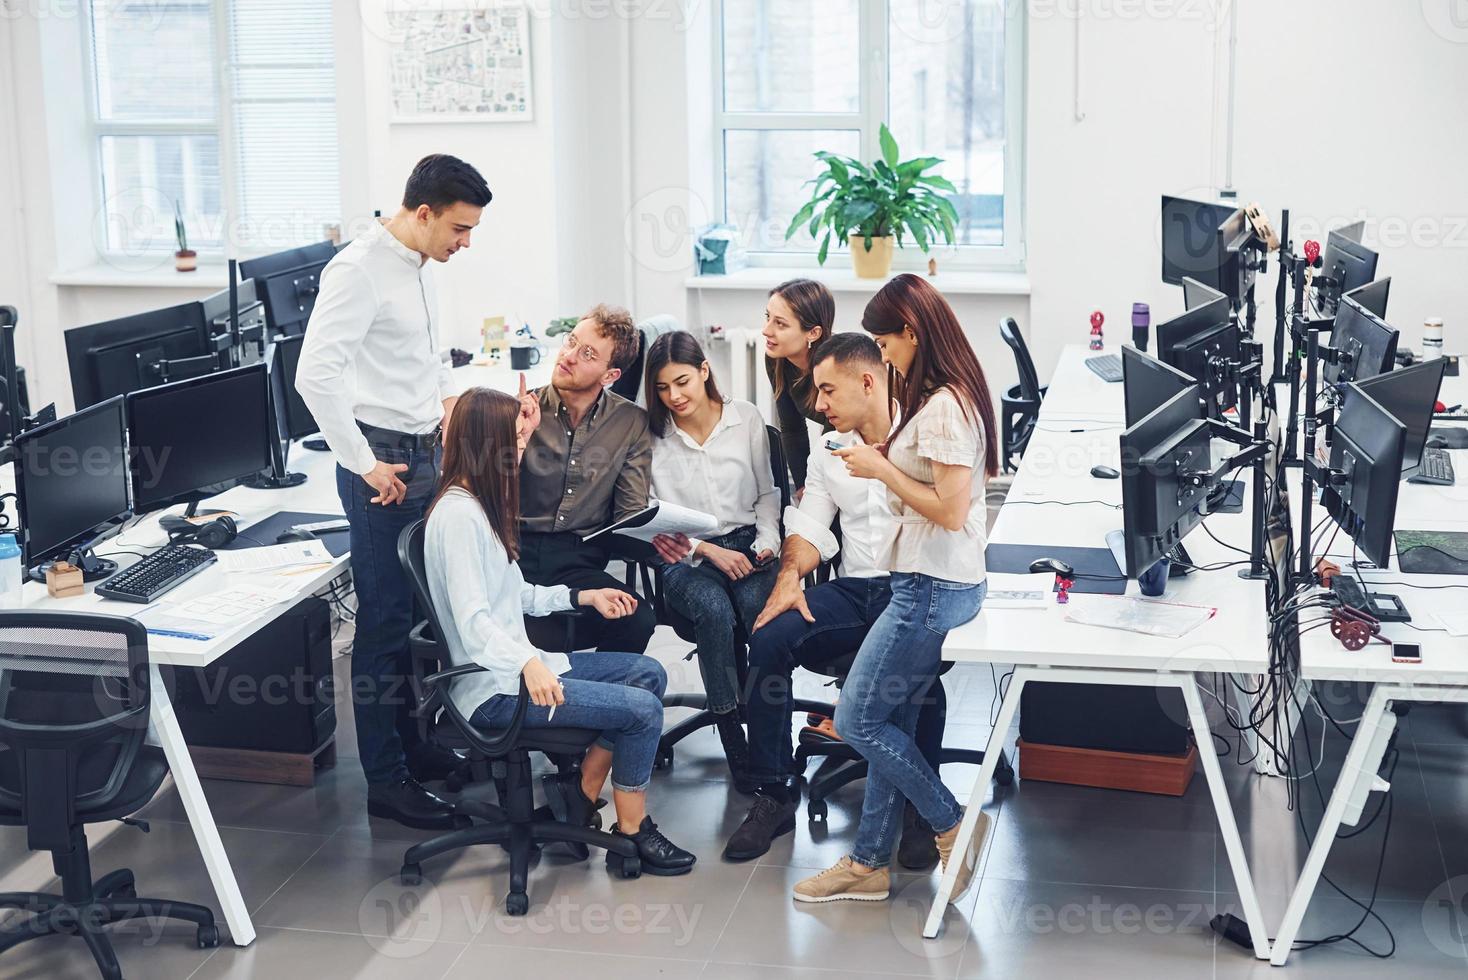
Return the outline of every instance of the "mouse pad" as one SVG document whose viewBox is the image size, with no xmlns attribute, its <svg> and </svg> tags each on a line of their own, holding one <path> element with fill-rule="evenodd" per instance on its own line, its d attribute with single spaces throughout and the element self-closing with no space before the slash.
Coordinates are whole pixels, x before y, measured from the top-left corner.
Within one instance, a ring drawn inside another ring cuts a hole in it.
<svg viewBox="0 0 1468 980">
<path fill-rule="evenodd" d="M 1444 444 L 1443 448 L 1452 449 L 1463 449 L 1468 448 L 1468 427 L 1453 426 L 1455 427 L 1432 427 L 1429 432 L 1429 439 L 1437 438 L 1442 440 Z"/>
<path fill-rule="evenodd" d="M 280 512 L 244 528 L 236 539 L 222 550 L 245 549 L 276 544 L 277 536 L 295 525 L 337 519 L 341 519 L 342 515 L 299 512 Z M 321 533 L 319 537 L 333 557 L 340 557 L 350 550 L 349 531 Z"/>
<path fill-rule="evenodd" d="M 1456 575 L 1468 574 L 1468 533 L 1452 531 L 1404 530 L 1394 531 L 1398 568 L 1404 573 Z"/>
<path fill-rule="evenodd" d="M 1000 573 L 1028 573 L 1030 561 L 1045 557 L 1056 558 L 1072 566 L 1078 574 L 1116 577 L 1112 578 L 1077 578 L 1071 591 L 1079 593 L 1124 594 L 1127 583 L 1109 548 L 1092 548 L 1028 544 L 991 544 L 986 548 L 985 561 L 987 570 Z"/>
</svg>

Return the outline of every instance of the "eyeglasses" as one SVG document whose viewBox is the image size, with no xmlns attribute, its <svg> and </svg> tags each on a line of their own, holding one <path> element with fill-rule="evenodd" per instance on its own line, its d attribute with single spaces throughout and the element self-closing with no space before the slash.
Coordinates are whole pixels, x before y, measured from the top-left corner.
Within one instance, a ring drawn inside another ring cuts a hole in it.
<svg viewBox="0 0 1468 980">
<path fill-rule="evenodd" d="M 578 354 L 581 361 L 588 363 L 594 363 L 600 358 L 595 350 L 590 344 L 580 344 Z M 573 334 L 568 333 L 563 343 L 563 349 L 568 350 L 576 349 L 578 345 L 576 340 Z"/>
</svg>

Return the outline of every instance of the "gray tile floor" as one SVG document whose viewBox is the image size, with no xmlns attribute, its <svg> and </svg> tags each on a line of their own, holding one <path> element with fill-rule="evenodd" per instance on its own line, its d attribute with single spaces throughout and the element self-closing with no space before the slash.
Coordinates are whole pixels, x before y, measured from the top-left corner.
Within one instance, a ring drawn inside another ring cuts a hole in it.
<svg viewBox="0 0 1468 980">
<path fill-rule="evenodd" d="M 274 980 L 398 977 L 456 980 L 484 976 L 704 977 L 708 978 L 1070 976 L 1262 977 L 1272 969 L 1233 945 L 1215 943 L 1206 923 L 1216 911 L 1239 910 L 1237 897 L 1201 774 L 1181 800 L 1021 781 L 989 798 L 995 820 L 979 885 L 950 913 L 942 937 L 924 942 L 918 928 L 936 884 L 931 875 L 899 875 L 888 904 L 804 907 L 789 899 L 792 883 L 838 858 L 850 840 L 860 803 L 859 783 L 832 800 L 828 826 L 800 825 L 756 864 L 725 865 L 718 853 L 748 804 L 729 788 L 716 736 L 704 732 L 681 745 L 674 771 L 655 776 L 650 806 L 671 837 L 701 855 L 694 874 L 674 879 L 613 880 L 598 859 L 579 864 L 547 852 L 531 873 L 532 915 L 522 919 L 501 914 L 508 862 L 494 847 L 435 860 L 418 890 L 401 888 L 395 876 L 406 844 L 425 835 L 367 817 L 348 713 L 343 716 L 340 763 L 309 790 L 212 781 L 205 786 L 260 936 L 251 947 L 197 951 L 187 928 L 141 926 L 113 934 L 129 978 L 268 978 Z M 1348 943 L 1297 953 L 1288 969 L 1299 976 L 1376 977 L 1383 968 L 1419 976 L 1468 976 L 1463 937 L 1468 910 L 1468 721 L 1454 707 L 1416 708 L 1402 725 L 1387 857 L 1375 908 L 1396 936 L 1397 955 L 1384 965 Z M 175 793 L 169 788 L 147 809 L 151 835 L 120 826 L 93 849 L 97 874 L 125 864 L 136 871 L 140 893 L 212 903 L 212 892 Z M 1258 778 L 1225 761 L 1226 776 L 1271 928 L 1277 925 L 1306 847 L 1283 780 Z M 988 736 L 994 690 L 989 669 L 968 667 L 952 675 L 949 744 L 981 746 Z M 90 958 L 77 940 L 45 938 L 0 955 L 0 978 L 94 976 Z M 1338 843 L 1327 873 L 1353 896 L 1370 895 L 1386 815 L 1360 838 Z M 22 831 L 0 832 L 0 890 L 33 886 L 47 862 L 27 855 Z M 1356 906 L 1323 884 L 1302 935 L 1316 937 L 1349 930 L 1362 915 Z M 652 652 L 669 666 L 673 691 L 697 688 L 696 668 L 680 659 L 687 646 L 660 633 Z M 1328 794 L 1347 742 L 1337 734 L 1327 739 L 1320 783 Z M 1299 806 L 1312 832 L 1323 808 L 1308 779 Z M 951 766 L 944 778 L 965 799 L 974 770 Z M 1375 949 L 1386 946 L 1386 933 L 1373 920 L 1358 935 Z M 1355 717 L 1350 691 L 1332 692 L 1338 717 Z M 811 680 L 803 693 L 827 695 Z"/>
</svg>

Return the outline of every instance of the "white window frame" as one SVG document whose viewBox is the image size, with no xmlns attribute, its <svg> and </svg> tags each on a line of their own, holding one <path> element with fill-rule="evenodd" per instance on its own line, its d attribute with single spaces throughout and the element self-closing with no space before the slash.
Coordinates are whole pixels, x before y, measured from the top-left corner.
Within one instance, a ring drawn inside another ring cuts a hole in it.
<svg viewBox="0 0 1468 980">
<path fill-rule="evenodd" d="M 859 0 L 858 55 L 863 67 L 859 74 L 859 110 L 849 113 L 779 112 L 738 112 L 725 110 L 723 0 L 712 0 L 713 196 L 717 218 L 723 221 L 726 211 L 725 132 L 742 129 L 791 130 L 859 130 L 861 159 L 866 163 L 880 158 L 879 129 L 888 114 L 888 36 L 890 28 L 889 0 Z M 944 268 L 1000 272 L 1023 272 L 1025 263 L 1024 220 L 1026 32 L 1026 3 L 1021 0 L 1006 0 L 1005 53 L 1005 152 L 1003 245 L 933 245 L 927 255 L 915 246 L 896 249 L 892 268 L 899 271 L 925 270 L 928 257 L 936 257 Z M 750 265 L 818 269 L 816 248 L 794 251 L 747 251 Z M 834 242 L 825 267 L 830 270 L 838 252 Z"/>
<path fill-rule="evenodd" d="M 219 148 L 221 220 L 223 224 L 222 246 L 203 249 L 189 243 L 201 259 L 221 262 L 227 257 L 244 258 L 276 250 L 262 247 L 239 248 L 234 230 L 242 216 L 237 179 L 238 160 L 233 105 L 252 101 L 235 97 L 235 64 L 231 45 L 230 0 L 210 0 L 216 74 L 216 112 L 213 122 L 172 123 L 168 122 L 108 122 L 101 118 L 96 73 L 92 1 L 86 0 L 81 24 L 88 119 L 89 154 L 95 198 L 99 203 L 107 200 L 100 140 L 105 136 L 214 135 Z M 312 63 L 283 63 L 272 67 L 291 69 L 330 68 L 335 66 Z M 100 257 L 114 257 L 122 254 L 112 250 L 104 237 L 98 247 Z M 272 99 L 277 103 L 288 100 Z"/>
</svg>

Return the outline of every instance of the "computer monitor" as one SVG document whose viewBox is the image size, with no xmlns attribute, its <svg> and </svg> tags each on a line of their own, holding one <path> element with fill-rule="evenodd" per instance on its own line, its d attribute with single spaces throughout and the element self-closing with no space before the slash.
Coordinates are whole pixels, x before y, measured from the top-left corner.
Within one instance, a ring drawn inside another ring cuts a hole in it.
<svg viewBox="0 0 1468 980">
<path fill-rule="evenodd" d="M 1353 299 L 1343 298 L 1335 318 L 1330 340 L 1330 347 L 1337 352 L 1336 362 L 1322 365 L 1322 380 L 1328 386 L 1364 379 L 1393 370 L 1399 332 Z"/>
<path fill-rule="evenodd" d="M 1405 426 L 1407 432 L 1402 461 L 1402 477 L 1407 478 L 1415 474 L 1428 436 L 1445 367 L 1444 358 L 1434 358 L 1411 366 L 1375 376 L 1347 387 L 1345 397 L 1351 397 L 1353 392 L 1364 392 Z"/>
<path fill-rule="evenodd" d="M 1184 390 L 1198 391 L 1196 379 L 1169 365 L 1131 347 L 1123 346 L 1122 354 L 1125 418 L 1127 428 L 1133 426 Z"/>
<path fill-rule="evenodd" d="M 291 441 L 319 432 L 319 428 L 295 388 L 295 374 L 304 337 L 278 337 L 269 347 L 266 358 L 269 375 L 270 410 L 274 425 L 271 441 L 271 470 L 252 479 L 248 485 L 256 489 L 284 489 L 302 484 L 308 479 L 304 473 L 290 473 L 288 464 Z"/>
<path fill-rule="evenodd" d="M 226 288 L 201 300 L 205 322 L 217 348 L 235 348 L 234 363 L 226 366 L 237 366 L 261 361 L 267 333 L 267 328 L 263 305 L 256 297 L 254 279 L 237 282 L 235 302 L 238 310 L 239 330 L 237 337 L 233 335 L 230 320 L 231 303 L 230 290 Z"/>
<path fill-rule="evenodd" d="M 1357 385 L 1349 383 L 1336 421 L 1330 452 L 1330 467 L 1335 476 L 1321 494 L 1328 513 L 1354 541 L 1356 546 L 1377 568 L 1389 567 L 1399 483 L 1407 436 L 1406 426 Z"/>
<path fill-rule="evenodd" d="M 1211 488 L 1211 480 L 1196 477 L 1211 473 L 1211 432 L 1196 385 L 1178 393 L 1120 436 L 1126 576 L 1136 579 L 1178 544 L 1204 517 L 1204 506 Z"/>
<path fill-rule="evenodd" d="M 1210 286 L 1190 277 L 1185 277 L 1182 281 L 1185 311 L 1190 311 L 1224 297 L 1224 294 Z"/>
<path fill-rule="evenodd" d="M 1222 366 L 1240 361 L 1240 338 L 1237 324 L 1230 315 L 1230 305 L 1226 297 L 1219 297 L 1158 325 L 1156 329 L 1158 359 L 1202 383 L 1211 412 L 1220 414 L 1238 403 L 1238 384 L 1219 373 Z"/>
<path fill-rule="evenodd" d="M 280 252 L 238 263 L 241 279 L 255 280 L 255 293 L 262 302 L 271 335 L 298 335 L 304 332 L 315 302 L 322 270 L 336 254 L 336 245 L 329 240 Z"/>
<path fill-rule="evenodd" d="M 1386 313 L 1391 281 L 1391 277 L 1387 277 L 1355 288 L 1344 294 L 1344 298 L 1352 299 L 1365 309 L 1379 317 L 1384 319 Z"/>
<path fill-rule="evenodd" d="M 1331 278 L 1336 284 L 1333 292 L 1340 294 L 1370 283 L 1375 279 L 1378 257 L 1377 253 L 1360 242 L 1360 223 L 1347 228 L 1328 231 L 1320 273 Z"/>
<path fill-rule="evenodd" d="M 1196 201 L 1163 195 L 1161 203 L 1162 223 L 1162 279 L 1167 283 L 1180 286 L 1184 278 L 1192 278 L 1218 290 L 1237 303 L 1247 289 L 1251 274 L 1242 260 L 1242 250 L 1252 237 L 1252 228 L 1244 212 L 1234 205 Z"/>
<path fill-rule="evenodd" d="M 116 564 L 89 554 L 90 546 L 116 528 L 130 513 L 124 399 L 113 397 L 69 416 L 17 436 L 16 490 L 24 564 L 34 574 L 56 560 L 76 557 L 88 581 L 102 578 L 116 570 Z"/>
<path fill-rule="evenodd" d="M 111 397 L 173 381 L 209 373 L 220 367 L 220 354 L 213 350 L 202 304 L 196 301 L 72 329 L 64 334 L 75 405 L 79 410 Z"/>
<path fill-rule="evenodd" d="M 272 426 L 265 364 L 257 364 L 133 393 L 126 398 L 135 512 L 142 514 L 182 502 L 194 503 L 231 487 L 271 467 Z"/>
</svg>

